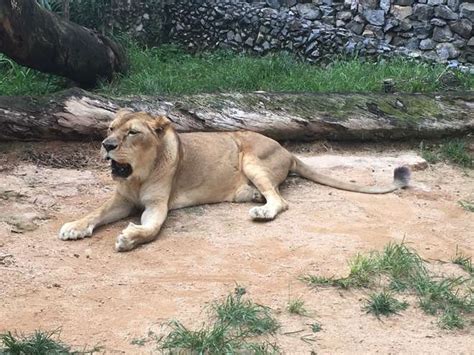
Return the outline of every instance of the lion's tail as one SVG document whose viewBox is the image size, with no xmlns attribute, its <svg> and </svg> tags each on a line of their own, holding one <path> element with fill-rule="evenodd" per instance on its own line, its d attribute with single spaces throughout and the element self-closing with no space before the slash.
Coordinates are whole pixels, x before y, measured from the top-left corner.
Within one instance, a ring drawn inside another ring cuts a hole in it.
<svg viewBox="0 0 474 355">
<path fill-rule="evenodd" d="M 343 190 L 371 194 L 383 194 L 392 192 L 405 187 L 409 186 L 410 176 L 410 170 L 407 166 L 397 167 L 394 171 L 394 180 L 390 185 L 384 186 L 362 186 L 357 184 L 344 182 L 338 180 L 318 173 L 311 167 L 294 156 L 294 163 L 291 171 L 296 173 L 301 176 L 314 182 Z"/>
</svg>

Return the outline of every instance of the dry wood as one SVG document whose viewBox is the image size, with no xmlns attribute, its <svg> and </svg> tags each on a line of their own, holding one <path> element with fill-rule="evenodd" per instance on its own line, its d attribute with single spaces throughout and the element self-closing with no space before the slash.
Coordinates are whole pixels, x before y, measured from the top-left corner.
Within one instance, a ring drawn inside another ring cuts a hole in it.
<svg viewBox="0 0 474 355">
<path fill-rule="evenodd" d="M 262 133 L 280 140 L 304 140 L 321 139 L 344 140 L 377 140 L 436 137 L 465 134 L 474 130 L 474 93 L 465 93 L 440 95 L 364 94 L 295 94 L 273 93 L 223 94 L 207 94 L 183 96 L 178 98 L 148 97 L 111 98 L 90 93 L 80 89 L 70 89 L 49 96 L 39 97 L 0 97 L 0 140 L 96 140 L 102 138 L 115 111 L 124 106 L 157 114 L 167 114 L 179 131 L 221 131 L 245 129 Z"/>
</svg>

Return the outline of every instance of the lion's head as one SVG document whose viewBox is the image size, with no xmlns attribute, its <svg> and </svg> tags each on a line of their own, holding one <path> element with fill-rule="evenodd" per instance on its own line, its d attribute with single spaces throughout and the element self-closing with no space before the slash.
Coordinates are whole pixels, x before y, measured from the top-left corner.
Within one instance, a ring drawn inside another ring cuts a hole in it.
<svg viewBox="0 0 474 355">
<path fill-rule="evenodd" d="M 144 112 L 134 112 L 124 109 L 122 109 L 117 112 L 115 117 L 109 126 L 107 137 L 103 140 L 101 150 L 104 158 L 111 161 L 111 171 L 114 179 L 127 179 L 132 176 L 143 177 L 149 174 L 160 152 L 160 148 L 163 144 L 163 138 L 170 126 L 170 122 L 165 116 L 153 116 Z"/>
</svg>

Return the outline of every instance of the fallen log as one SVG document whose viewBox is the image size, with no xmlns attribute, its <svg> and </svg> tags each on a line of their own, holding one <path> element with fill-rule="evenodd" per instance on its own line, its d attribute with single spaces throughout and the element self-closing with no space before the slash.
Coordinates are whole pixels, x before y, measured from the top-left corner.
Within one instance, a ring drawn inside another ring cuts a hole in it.
<svg viewBox="0 0 474 355">
<path fill-rule="evenodd" d="M 260 92 L 243 94 L 203 94 L 178 97 L 140 97 L 112 98 L 90 93 L 80 89 L 70 89 L 43 97 L 14 97 L 0 96 L 0 140 L 98 140 L 103 138 L 115 111 L 123 107 L 146 111 L 155 114 L 165 114 L 173 121 L 177 131 L 210 131 L 247 130 L 255 131 L 280 140 L 311 140 L 318 139 L 341 140 L 393 140 L 413 138 L 430 138 L 464 134 L 474 131 L 474 93 L 452 93 L 440 95 L 402 94 L 297 94 Z"/>
<path fill-rule="evenodd" d="M 99 79 L 111 80 L 115 72 L 123 73 L 127 70 L 128 62 L 125 53 L 120 45 L 105 36 L 62 18 L 44 9 L 33 0 L 1 0 L 0 5 L 0 51 L 20 64 L 43 72 L 55 74 L 71 79 L 83 87 L 94 87 Z"/>
</svg>

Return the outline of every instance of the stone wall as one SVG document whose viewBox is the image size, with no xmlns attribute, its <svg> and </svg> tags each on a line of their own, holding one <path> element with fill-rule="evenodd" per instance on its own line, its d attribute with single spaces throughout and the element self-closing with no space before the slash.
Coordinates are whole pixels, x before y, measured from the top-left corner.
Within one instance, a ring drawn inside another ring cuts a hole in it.
<svg viewBox="0 0 474 355">
<path fill-rule="evenodd" d="M 86 27 L 95 29 L 100 32 L 105 33 L 127 33 L 140 42 L 152 45 L 156 45 L 167 40 L 167 31 L 164 26 L 167 21 L 166 10 L 166 5 L 169 0 L 75 0 L 70 2 L 70 16 L 71 20 Z"/>
<path fill-rule="evenodd" d="M 274 9 L 269 7 L 264 3 L 250 3 L 228 0 L 180 0 L 170 7 L 169 14 L 172 19 L 169 39 L 173 42 L 183 44 L 189 49 L 198 51 L 204 49 L 227 48 L 260 54 L 275 51 L 287 51 L 311 61 L 317 61 L 332 57 L 339 54 L 358 54 L 362 56 L 383 56 L 395 53 L 406 56 L 420 57 L 420 55 L 409 50 L 388 45 L 379 39 L 359 36 L 344 28 L 337 28 L 329 24 L 303 17 L 289 9 Z"/>
<path fill-rule="evenodd" d="M 364 56 L 377 55 L 388 56 L 394 53 L 407 56 L 446 61 L 450 60 L 452 64 L 463 63 L 474 63 L 474 0 L 470 3 L 460 0 L 75 0 L 71 5 L 71 18 L 80 24 L 108 32 L 127 32 L 137 39 L 150 45 L 157 45 L 168 40 L 183 44 L 193 50 L 218 48 L 227 48 L 261 54 L 271 51 L 286 50 L 312 61 L 323 59 L 337 54 L 358 54 Z"/>
<path fill-rule="evenodd" d="M 457 0 L 290 0 L 242 1 L 220 0 L 176 0 L 168 9 L 171 29 L 170 39 L 184 44 L 192 49 L 224 47 L 259 53 L 285 49 L 312 60 L 336 53 L 359 53 L 363 55 L 398 53 L 404 55 L 416 56 L 443 61 L 451 60 L 474 63 L 474 40 L 473 36 L 474 4 Z"/>
</svg>

